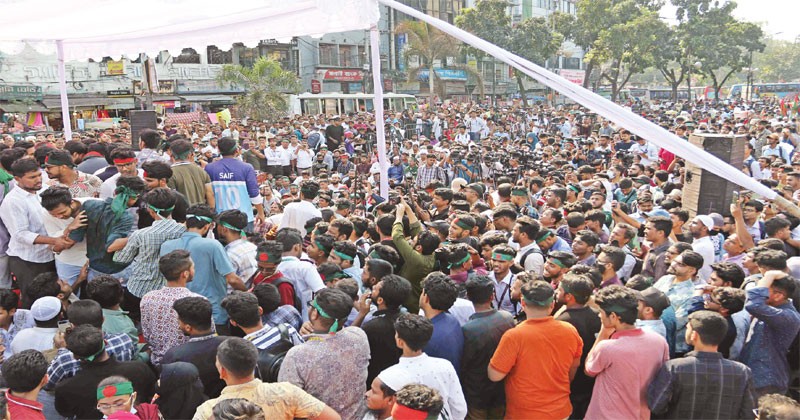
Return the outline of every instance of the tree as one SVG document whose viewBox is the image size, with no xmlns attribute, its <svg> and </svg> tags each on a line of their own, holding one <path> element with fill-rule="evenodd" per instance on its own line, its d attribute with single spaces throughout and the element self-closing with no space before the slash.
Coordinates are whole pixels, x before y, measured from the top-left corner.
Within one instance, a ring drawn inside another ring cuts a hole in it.
<svg viewBox="0 0 800 420">
<path fill-rule="evenodd" d="M 753 64 L 747 66 L 759 69 L 758 75 L 761 80 L 769 82 L 788 82 L 800 79 L 800 45 L 788 41 L 768 39 L 763 53 L 753 55 Z"/>
<path fill-rule="evenodd" d="M 719 92 L 731 76 L 739 72 L 750 63 L 750 54 L 755 51 L 763 51 L 765 46 L 762 41 L 763 33 L 759 25 L 738 20 L 732 14 L 737 4 L 731 1 L 721 5 L 716 1 L 712 4 L 707 0 L 673 0 L 678 7 L 677 14 L 678 18 L 683 20 L 688 59 L 692 60 L 696 59 L 700 64 L 698 71 L 711 81 L 716 97 L 719 97 Z"/>
<path fill-rule="evenodd" d="M 625 85 L 631 74 L 642 70 L 642 66 L 651 61 L 652 43 L 649 47 L 645 41 L 654 39 L 647 32 L 648 28 L 654 31 L 655 25 L 651 12 L 657 12 L 663 3 L 659 0 L 579 0 L 576 5 L 577 13 L 573 15 L 557 12 L 550 15 L 550 21 L 557 31 L 580 47 L 585 52 L 584 59 L 586 64 L 584 86 L 588 88 L 594 68 L 605 65 L 600 78 L 608 80 L 609 77 L 617 81 L 618 89 Z M 636 57 L 628 53 L 625 49 L 634 49 L 646 53 L 647 57 Z M 636 38 L 645 35 L 645 39 Z"/>
<path fill-rule="evenodd" d="M 479 0 L 473 8 L 464 9 L 460 15 L 456 17 L 456 25 L 465 30 L 481 38 L 532 62 L 542 65 L 547 58 L 555 54 L 562 44 L 564 39 L 563 35 L 552 30 L 544 18 L 529 18 L 513 26 L 506 11 L 509 6 L 508 2 L 501 0 Z M 515 76 L 524 106 L 528 106 L 521 72 L 515 71 Z M 485 54 L 470 47 L 469 52 L 481 58 Z"/>
<path fill-rule="evenodd" d="M 665 31 L 666 24 L 659 19 L 657 11 L 651 10 L 632 1 L 620 1 L 613 6 L 612 10 L 616 10 L 619 16 L 627 16 L 628 19 L 619 22 L 602 31 L 587 56 L 592 62 L 606 64 L 600 79 L 607 81 L 611 88 L 611 100 L 616 101 L 619 93 L 628 82 L 633 74 L 639 73 L 654 63 L 658 35 Z"/>
<path fill-rule="evenodd" d="M 460 42 L 434 27 L 424 22 L 408 20 L 401 23 L 395 28 L 395 33 L 406 33 L 408 37 L 405 54 L 406 58 L 416 55 L 419 59 L 419 66 L 408 68 L 408 81 L 419 79 L 420 73 L 427 69 L 430 98 L 433 104 L 433 96 L 436 91 L 434 80 L 439 80 L 439 76 L 435 73 L 434 66 L 437 61 L 445 63 L 448 56 L 454 56 L 461 46 Z M 463 70 L 469 74 L 479 77 L 473 69 L 467 66 L 455 65 L 451 67 Z M 439 96 L 444 97 L 443 87 L 439 92 Z"/>
<path fill-rule="evenodd" d="M 254 63 L 252 68 L 239 65 L 228 64 L 224 65 L 217 77 L 217 83 L 221 86 L 231 83 L 244 89 L 244 94 L 236 98 L 237 107 L 246 115 L 253 119 L 260 120 L 274 120 L 286 115 L 289 110 L 289 105 L 286 94 L 299 93 L 302 88 L 300 81 L 293 72 L 283 70 L 277 61 L 265 57 L 261 57 Z"/>
<path fill-rule="evenodd" d="M 654 65 L 670 86 L 672 91 L 672 100 L 676 103 L 678 96 L 678 89 L 688 75 L 688 61 L 686 58 L 685 44 L 682 39 L 682 35 L 681 30 L 677 27 L 671 27 L 665 25 L 662 31 L 656 37 L 656 46 L 653 57 L 654 61 Z"/>
</svg>

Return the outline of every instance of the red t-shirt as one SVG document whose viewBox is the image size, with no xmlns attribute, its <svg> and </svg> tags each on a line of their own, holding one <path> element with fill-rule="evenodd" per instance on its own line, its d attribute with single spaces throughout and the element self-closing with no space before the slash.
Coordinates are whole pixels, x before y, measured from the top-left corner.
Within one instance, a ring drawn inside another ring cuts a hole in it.
<svg viewBox="0 0 800 420">
<path fill-rule="evenodd" d="M 293 284 L 289 281 L 285 281 L 277 286 L 280 296 L 280 304 L 294 306 L 295 304 L 295 290 Z M 253 286 L 264 283 L 272 284 L 277 280 L 283 278 L 283 274 L 276 271 L 271 277 L 265 277 L 259 272 L 253 279 Z"/>
<path fill-rule="evenodd" d="M 36 401 L 33 401 L 13 396 L 10 391 L 6 391 L 7 405 L 8 412 L 11 419 L 40 420 L 46 420 L 42 410 L 44 405 Z"/>
</svg>

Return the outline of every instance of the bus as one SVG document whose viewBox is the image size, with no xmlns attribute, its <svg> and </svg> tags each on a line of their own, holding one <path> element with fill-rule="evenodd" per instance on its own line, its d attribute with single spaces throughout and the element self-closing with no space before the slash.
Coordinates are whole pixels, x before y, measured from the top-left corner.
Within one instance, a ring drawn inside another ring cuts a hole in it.
<svg viewBox="0 0 800 420">
<path fill-rule="evenodd" d="M 319 114 L 334 115 L 341 115 L 358 112 L 374 112 L 374 94 L 356 93 L 352 94 L 334 93 L 323 93 L 319 94 L 304 93 L 290 96 L 290 108 L 294 114 L 306 114 L 315 115 Z M 383 97 L 384 111 L 391 110 L 397 112 L 407 109 L 416 110 L 418 105 L 416 99 L 413 95 L 389 93 L 385 93 Z"/>
<path fill-rule="evenodd" d="M 631 92 L 629 89 L 623 89 L 618 92 L 617 102 L 622 103 L 626 102 L 632 99 Z M 611 95 L 612 91 L 611 88 L 602 87 L 595 92 L 602 97 L 606 99 L 611 100 Z"/>
<path fill-rule="evenodd" d="M 750 85 L 752 88 L 748 96 L 748 84 L 735 84 L 731 86 L 728 96 L 729 99 L 738 99 L 743 98 L 760 99 L 777 97 L 782 98 L 789 96 L 793 96 L 800 93 L 800 83 L 757 83 Z"/>
</svg>

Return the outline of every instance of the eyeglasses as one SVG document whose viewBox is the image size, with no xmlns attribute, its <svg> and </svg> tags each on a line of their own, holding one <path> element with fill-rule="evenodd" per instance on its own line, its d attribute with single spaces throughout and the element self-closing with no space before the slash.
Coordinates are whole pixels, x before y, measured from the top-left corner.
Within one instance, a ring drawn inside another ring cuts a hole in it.
<svg viewBox="0 0 800 420">
<path fill-rule="evenodd" d="M 121 400 L 115 403 L 111 404 L 98 404 L 96 408 L 100 411 L 105 411 L 113 409 L 117 409 L 121 408 L 131 402 L 133 397 L 132 393 L 127 400 Z"/>
</svg>

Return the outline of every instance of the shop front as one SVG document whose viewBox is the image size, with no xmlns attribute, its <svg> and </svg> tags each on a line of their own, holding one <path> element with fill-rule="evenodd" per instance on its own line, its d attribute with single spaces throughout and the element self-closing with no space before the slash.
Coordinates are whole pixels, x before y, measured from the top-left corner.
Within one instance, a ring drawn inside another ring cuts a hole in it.
<svg viewBox="0 0 800 420">
<path fill-rule="evenodd" d="M 322 93 L 362 93 L 364 88 L 363 84 L 365 75 L 364 71 L 360 69 L 317 69 L 316 74 L 316 80 L 321 81 Z"/>
</svg>

